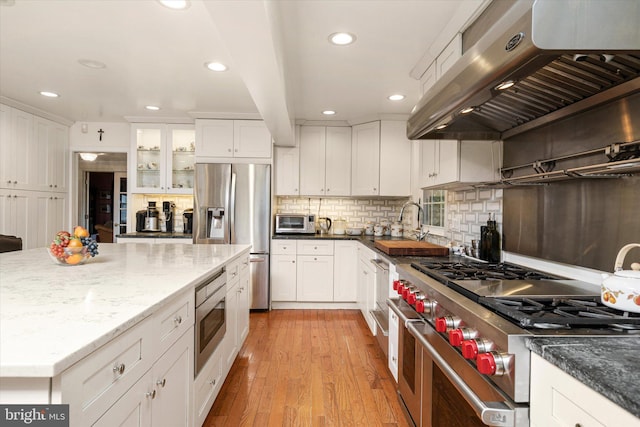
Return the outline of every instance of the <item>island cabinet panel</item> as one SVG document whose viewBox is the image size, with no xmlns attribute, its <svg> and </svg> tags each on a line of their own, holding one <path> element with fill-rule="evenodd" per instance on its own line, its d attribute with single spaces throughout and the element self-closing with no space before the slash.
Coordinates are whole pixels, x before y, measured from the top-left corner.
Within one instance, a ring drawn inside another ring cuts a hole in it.
<svg viewBox="0 0 640 427">
<path fill-rule="evenodd" d="M 148 391 L 147 385 L 151 380 L 152 376 L 151 372 L 147 372 L 147 374 L 123 395 L 105 414 L 92 425 L 94 427 L 111 427 L 116 426 L 139 427 L 151 427 L 152 425 L 150 406 L 151 406 L 151 401 L 147 395 Z M 72 415 L 70 417 L 72 423 L 74 423 Z"/>
<path fill-rule="evenodd" d="M 223 372 L 223 361 L 222 359 L 223 349 L 221 344 L 215 351 L 195 379 L 193 387 L 194 401 L 194 412 L 195 426 L 201 426 L 204 422 L 221 388 L 224 381 Z"/>
<path fill-rule="evenodd" d="M 70 405 L 70 417 L 72 424 L 78 426 L 91 425 L 111 407 L 115 402 L 149 370 L 154 362 L 153 335 L 153 322 L 149 317 L 106 345 L 97 350 L 61 374 L 61 401 Z"/>
<path fill-rule="evenodd" d="M 531 376 L 532 380 L 530 400 L 530 418 L 532 427 L 572 427 L 576 426 L 589 427 L 601 427 L 636 426 L 640 425 L 638 418 L 581 382 L 533 352 L 531 358 Z"/>
</svg>

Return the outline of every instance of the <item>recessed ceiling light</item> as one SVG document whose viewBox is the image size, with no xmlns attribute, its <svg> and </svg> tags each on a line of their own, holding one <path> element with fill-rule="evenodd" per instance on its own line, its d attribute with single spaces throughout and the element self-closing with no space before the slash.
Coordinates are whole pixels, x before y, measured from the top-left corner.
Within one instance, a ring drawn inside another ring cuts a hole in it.
<svg viewBox="0 0 640 427">
<path fill-rule="evenodd" d="M 470 113 L 475 110 L 475 107 L 467 107 L 460 110 L 461 115 L 462 114 L 466 114 Z"/>
<path fill-rule="evenodd" d="M 399 101 L 404 99 L 405 97 L 404 95 L 400 94 L 393 94 L 388 97 L 389 100 L 395 101 Z"/>
<path fill-rule="evenodd" d="M 229 68 L 227 66 L 219 62 L 207 62 L 206 64 L 205 62 L 205 67 L 212 71 L 223 72 L 221 71 L 225 71 Z"/>
<path fill-rule="evenodd" d="M 336 113 L 335 111 L 331 110 L 326 110 L 322 112 L 322 114 L 327 115 L 335 115 Z"/>
<path fill-rule="evenodd" d="M 156 111 L 160 110 L 160 107 L 155 106 L 151 105 L 147 105 L 145 108 L 149 110 Z"/>
<path fill-rule="evenodd" d="M 441 125 L 440 125 L 436 127 L 435 126 L 435 130 L 440 130 L 445 128 L 449 125 L 447 124 L 443 124 Z"/>
<path fill-rule="evenodd" d="M 94 69 L 101 69 L 106 68 L 106 64 L 103 63 L 99 61 L 88 59 L 80 59 L 79 58 L 78 63 L 86 67 Z"/>
<path fill-rule="evenodd" d="M 99 154 L 93 153 L 79 153 L 82 160 L 89 161 L 94 161 L 97 159 L 98 155 Z"/>
<path fill-rule="evenodd" d="M 171 9 L 178 10 L 182 10 L 187 8 L 191 5 L 190 4 L 188 0 L 158 0 L 162 5 Z"/>
<path fill-rule="evenodd" d="M 495 89 L 500 90 L 504 90 L 509 88 L 515 85 L 515 81 L 511 80 L 509 80 L 502 83 L 495 87 Z"/>
<path fill-rule="evenodd" d="M 43 96 L 47 97 L 56 98 L 60 96 L 56 93 L 48 91 L 40 91 L 42 92 L 38 92 Z"/>
<path fill-rule="evenodd" d="M 333 44 L 342 46 L 352 44 L 356 39 L 355 35 L 349 33 L 343 32 L 339 32 L 329 35 L 329 41 Z"/>
</svg>

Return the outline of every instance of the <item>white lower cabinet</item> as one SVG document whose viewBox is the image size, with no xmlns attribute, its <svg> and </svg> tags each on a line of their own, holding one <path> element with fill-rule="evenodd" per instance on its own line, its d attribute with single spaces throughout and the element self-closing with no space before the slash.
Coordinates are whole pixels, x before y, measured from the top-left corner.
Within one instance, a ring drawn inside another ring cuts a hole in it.
<svg viewBox="0 0 640 427">
<path fill-rule="evenodd" d="M 359 243 L 355 241 L 336 241 L 334 245 L 333 285 L 333 301 L 338 302 L 353 302 L 357 301 L 357 293 L 358 255 L 358 247 Z"/>
<path fill-rule="evenodd" d="M 627 411 L 536 354 L 531 353 L 531 375 L 530 418 L 532 427 L 601 427 L 640 426 L 640 420 Z"/>
<path fill-rule="evenodd" d="M 179 340 L 174 343 L 166 353 L 159 358 L 152 368 L 125 393 L 94 425 L 107 427 L 116 426 L 122 426 L 187 427 L 192 425 L 191 414 L 191 379 L 193 375 L 193 328 L 191 327 Z"/>
<path fill-rule="evenodd" d="M 227 267 L 227 290 L 225 302 L 225 313 L 226 333 L 221 345 L 223 348 L 223 358 L 225 373 L 229 371 L 249 331 L 249 263 L 248 254 L 229 263 Z"/>
<path fill-rule="evenodd" d="M 280 255 L 276 254 L 271 256 L 271 301 L 296 301 L 297 274 L 296 255 Z"/>
<path fill-rule="evenodd" d="M 333 301 L 333 256 L 309 255 L 297 255 L 297 301 L 301 301 L 328 302 Z"/>
<path fill-rule="evenodd" d="M 397 315 L 389 307 L 389 323 L 388 346 L 388 367 L 397 383 L 398 379 L 398 346 L 399 320 Z"/>
<path fill-rule="evenodd" d="M 201 426 L 204 422 L 223 384 L 223 377 L 222 358 L 223 350 L 221 344 L 212 355 L 199 373 L 194 382 L 193 392 L 194 400 L 194 412 L 195 426 Z"/>
</svg>

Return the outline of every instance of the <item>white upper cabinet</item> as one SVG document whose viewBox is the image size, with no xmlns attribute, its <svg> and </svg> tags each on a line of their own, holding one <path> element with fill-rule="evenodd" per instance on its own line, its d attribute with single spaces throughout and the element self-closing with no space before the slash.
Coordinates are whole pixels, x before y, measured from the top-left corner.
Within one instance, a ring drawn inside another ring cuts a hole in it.
<svg viewBox="0 0 640 427">
<path fill-rule="evenodd" d="M 411 142 L 406 137 L 406 121 L 378 121 L 353 127 L 352 148 L 352 196 L 409 196 L 411 192 L 410 178 L 411 152 Z"/>
<path fill-rule="evenodd" d="M 264 122 L 260 120 L 229 120 L 207 119 L 196 119 L 196 156 L 197 160 L 209 158 L 270 158 L 272 145 L 271 136 Z"/>
<path fill-rule="evenodd" d="M 411 141 L 406 138 L 406 122 L 402 121 L 382 121 L 380 131 L 380 183 L 379 194 L 382 196 L 401 196 L 403 197 L 411 195 L 411 176 L 410 172 L 411 158 Z"/>
<path fill-rule="evenodd" d="M 352 159 L 351 194 L 354 196 L 364 196 L 379 195 L 380 171 L 380 122 L 376 121 L 359 125 L 353 126 L 352 133 Z"/>
<path fill-rule="evenodd" d="M 136 124 L 131 126 L 132 138 L 132 153 L 129 157 L 130 192 L 135 193 L 145 193 L 192 194 L 194 182 L 195 144 L 195 131 L 192 125 Z"/>
<path fill-rule="evenodd" d="M 300 183 L 299 179 L 300 160 L 298 147 L 274 147 L 275 177 L 275 194 L 285 196 L 298 196 L 300 193 Z"/>
<path fill-rule="evenodd" d="M 462 187 L 473 184 L 498 181 L 500 177 L 499 170 L 501 166 L 502 146 L 500 141 L 421 140 L 419 181 L 421 188 L 451 188 Z"/>
<path fill-rule="evenodd" d="M 350 196 L 351 139 L 351 128 L 344 127 L 302 126 L 300 130 L 300 195 L 311 196 Z"/>
<path fill-rule="evenodd" d="M 426 93 L 455 63 L 462 55 L 462 35 L 458 33 L 431 64 L 420 78 L 421 90 L 422 94 Z"/>
<path fill-rule="evenodd" d="M 0 105 L 1 110 L 0 119 L 0 137 L 2 142 L 0 146 L 0 188 L 4 188 L 43 191 L 66 192 L 67 188 L 67 160 L 69 141 L 69 127 L 57 123 L 5 105 Z"/>
</svg>

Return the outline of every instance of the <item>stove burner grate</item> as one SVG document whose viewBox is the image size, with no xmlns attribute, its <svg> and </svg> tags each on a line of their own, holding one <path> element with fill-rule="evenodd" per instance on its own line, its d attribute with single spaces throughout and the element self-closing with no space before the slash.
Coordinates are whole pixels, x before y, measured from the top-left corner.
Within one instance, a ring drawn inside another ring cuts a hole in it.
<svg viewBox="0 0 640 427">
<path fill-rule="evenodd" d="M 526 328 L 539 328 L 543 329 L 581 327 L 608 327 L 629 330 L 640 330 L 640 315 L 613 309 L 601 304 L 598 297 L 550 298 L 494 298 L 482 297 L 478 301 L 483 305 L 492 309 L 507 318 Z"/>
<path fill-rule="evenodd" d="M 431 275 L 435 273 L 445 277 L 450 280 L 518 280 L 527 279 L 531 280 L 554 279 L 560 279 L 560 278 L 545 274 L 534 270 L 530 270 L 516 265 L 505 263 L 482 263 L 474 261 L 462 262 L 440 261 L 422 261 L 411 263 L 412 267 L 426 274 Z"/>
</svg>

